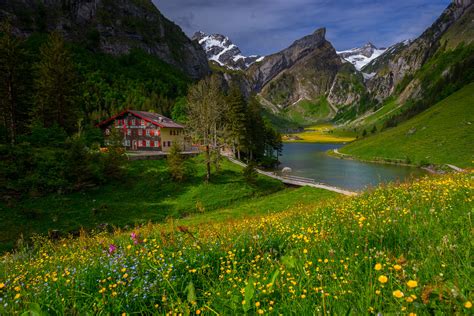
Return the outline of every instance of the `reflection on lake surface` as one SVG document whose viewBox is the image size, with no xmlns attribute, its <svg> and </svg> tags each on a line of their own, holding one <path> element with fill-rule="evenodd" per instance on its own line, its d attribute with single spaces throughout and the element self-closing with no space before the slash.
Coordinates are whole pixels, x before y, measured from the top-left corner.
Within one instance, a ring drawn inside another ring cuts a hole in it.
<svg viewBox="0 0 474 316">
<path fill-rule="evenodd" d="M 427 173 L 424 170 L 417 168 L 402 166 L 360 162 L 359 161 L 338 159 L 327 155 L 326 151 L 344 146 L 340 144 L 295 143 L 285 143 L 283 149 L 283 154 L 280 158 L 281 163 L 280 168 L 285 167 L 289 167 L 293 169 L 290 175 L 311 178 L 322 183 L 335 186 L 342 188 L 356 190 L 361 190 L 367 187 L 394 181 L 403 181 L 411 177 L 419 177 Z"/>
</svg>

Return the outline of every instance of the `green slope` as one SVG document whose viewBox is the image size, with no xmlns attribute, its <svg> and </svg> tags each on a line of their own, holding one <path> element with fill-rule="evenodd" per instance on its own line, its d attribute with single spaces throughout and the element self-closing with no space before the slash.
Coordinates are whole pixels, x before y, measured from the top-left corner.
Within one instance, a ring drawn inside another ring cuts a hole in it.
<svg viewBox="0 0 474 316">
<path fill-rule="evenodd" d="M 471 83 L 438 103 L 426 111 L 405 122 L 394 128 L 389 129 L 381 133 L 350 144 L 342 149 L 340 152 L 364 159 L 384 158 L 391 159 L 403 159 L 415 164 L 433 163 L 438 164 L 448 163 L 463 167 L 472 167 L 474 158 L 474 83 Z"/>
</svg>

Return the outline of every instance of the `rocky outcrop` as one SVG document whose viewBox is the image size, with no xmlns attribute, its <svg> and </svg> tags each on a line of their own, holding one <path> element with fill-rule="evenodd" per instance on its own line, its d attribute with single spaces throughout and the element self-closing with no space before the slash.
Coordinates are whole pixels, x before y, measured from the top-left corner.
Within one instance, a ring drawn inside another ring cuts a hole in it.
<svg viewBox="0 0 474 316">
<path fill-rule="evenodd" d="M 56 30 L 62 32 L 67 39 L 86 45 L 90 49 L 96 50 L 115 55 L 125 54 L 135 48 L 139 48 L 158 57 L 164 61 L 179 68 L 193 78 L 201 78 L 210 72 L 205 53 L 199 45 L 188 38 L 179 27 L 164 17 L 150 0 L 135 1 L 131 0 L 0 0 L 0 19 L 10 19 L 16 29 L 17 33 L 27 36 L 35 32 L 50 32 Z"/>
<path fill-rule="evenodd" d="M 420 69 L 425 63 L 437 50 L 441 45 L 440 40 L 443 35 L 448 29 L 452 25 L 468 10 L 472 10 L 472 1 L 457 0 L 452 2 L 439 18 L 419 37 L 413 41 L 400 44 L 392 49 L 388 49 L 386 53 L 379 57 L 375 63 L 368 65 L 361 70 L 369 72 L 376 72 L 376 75 L 367 82 L 367 87 L 377 100 L 381 101 L 394 93 L 397 86 L 405 77 L 412 75 Z M 412 89 L 416 92 L 419 89 Z"/>
<path fill-rule="evenodd" d="M 283 71 L 290 68 L 305 57 L 311 54 L 318 48 L 322 46 L 323 44 L 328 43 L 325 38 L 326 28 L 322 28 L 317 30 L 312 34 L 304 37 L 296 41 L 289 47 L 282 51 L 272 55 L 268 56 L 260 63 L 253 65 L 249 68 L 248 73 L 253 81 L 255 90 L 260 90 L 271 80 Z"/>
<path fill-rule="evenodd" d="M 332 45 L 325 38 L 325 28 L 317 30 L 312 34 L 294 42 L 290 47 L 278 53 L 268 56 L 261 62 L 251 66 L 248 71 L 248 76 L 251 81 L 254 90 L 261 93 L 264 98 L 279 108 L 284 108 L 295 104 L 302 100 L 312 101 L 322 98 L 327 98 L 332 108 L 342 105 L 348 105 L 360 98 L 359 93 L 364 92 L 362 75 L 350 76 L 358 72 L 351 64 L 343 62 Z M 350 91 L 345 89 L 354 82 L 358 82 L 362 90 L 353 89 Z"/>
<path fill-rule="evenodd" d="M 192 39 L 200 44 L 206 53 L 208 60 L 215 62 L 220 65 L 234 70 L 236 69 L 243 70 L 247 69 L 252 64 L 265 58 L 259 55 L 243 56 L 238 46 L 237 46 L 226 36 L 219 34 L 208 35 L 202 32 L 197 32 L 193 35 Z"/>
</svg>

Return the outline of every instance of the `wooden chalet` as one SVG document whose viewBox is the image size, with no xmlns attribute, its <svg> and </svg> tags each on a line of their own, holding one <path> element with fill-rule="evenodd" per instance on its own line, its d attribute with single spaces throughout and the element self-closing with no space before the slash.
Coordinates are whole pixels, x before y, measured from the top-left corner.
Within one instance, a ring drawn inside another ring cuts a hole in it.
<svg viewBox="0 0 474 316">
<path fill-rule="evenodd" d="M 123 145 L 127 150 L 136 151 L 169 151 L 173 143 L 177 142 L 185 149 L 185 143 L 184 126 L 183 126 L 160 114 L 142 111 L 126 110 L 96 125 L 102 129 L 106 138 L 110 135 L 113 128 L 123 134 Z"/>
</svg>

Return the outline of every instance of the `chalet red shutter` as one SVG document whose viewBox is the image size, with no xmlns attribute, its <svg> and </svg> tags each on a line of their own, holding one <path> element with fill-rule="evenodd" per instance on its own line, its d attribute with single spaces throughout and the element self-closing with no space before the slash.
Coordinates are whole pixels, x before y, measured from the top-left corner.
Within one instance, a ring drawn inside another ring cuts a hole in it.
<svg viewBox="0 0 474 316">
<path fill-rule="evenodd" d="M 142 142 L 142 146 L 145 147 L 146 145 L 146 143 L 144 139 Z"/>
</svg>

